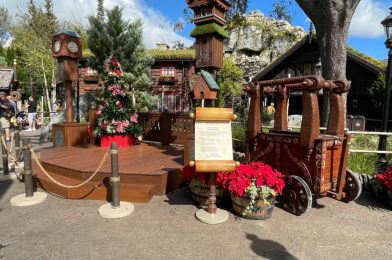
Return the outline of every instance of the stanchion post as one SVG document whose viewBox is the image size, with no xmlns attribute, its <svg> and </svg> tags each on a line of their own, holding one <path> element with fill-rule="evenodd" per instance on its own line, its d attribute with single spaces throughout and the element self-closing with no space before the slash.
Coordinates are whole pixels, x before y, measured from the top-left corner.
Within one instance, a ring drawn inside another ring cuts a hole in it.
<svg viewBox="0 0 392 260">
<path fill-rule="evenodd" d="M 15 157 L 19 163 L 20 162 L 22 161 L 22 156 L 20 156 L 21 151 L 20 138 L 20 133 L 17 129 L 14 134 L 15 148 Z"/>
<path fill-rule="evenodd" d="M 14 197 L 10 200 L 11 205 L 16 206 L 30 206 L 38 204 L 46 200 L 47 194 L 43 192 L 34 192 L 33 187 L 33 176 L 31 156 L 30 145 L 30 140 L 31 139 L 27 138 L 23 140 L 23 147 L 22 145 L 24 160 L 24 172 L 23 172 L 25 187 L 25 193 L 18 195 Z"/>
<path fill-rule="evenodd" d="M 2 140 L 1 143 L 1 148 L 2 156 L 3 172 L 5 174 L 9 174 L 10 170 L 9 172 L 8 158 L 7 147 L 4 146 L 4 142 Z"/>
<path fill-rule="evenodd" d="M 111 203 L 107 203 L 101 206 L 98 211 L 100 216 L 104 218 L 121 218 L 130 215 L 134 210 L 134 206 L 132 203 L 120 201 L 119 191 L 120 181 L 119 169 L 118 158 L 119 149 L 117 143 L 113 142 L 110 147 L 111 157 L 111 168 L 112 174 L 111 178 L 112 192 L 112 199 Z"/>
<path fill-rule="evenodd" d="M 32 197 L 34 193 L 33 189 L 33 185 L 32 166 L 31 157 L 30 144 L 30 140 L 30 138 L 23 139 L 23 150 L 24 166 L 23 177 L 24 175 L 25 191 L 26 197 Z"/>
<path fill-rule="evenodd" d="M 112 201 L 111 203 L 112 207 L 119 207 L 120 205 L 119 192 L 119 184 L 120 180 L 118 162 L 118 147 L 117 143 L 113 142 L 110 149 L 111 155 L 111 171 L 112 175 L 111 179 L 112 187 Z"/>
</svg>

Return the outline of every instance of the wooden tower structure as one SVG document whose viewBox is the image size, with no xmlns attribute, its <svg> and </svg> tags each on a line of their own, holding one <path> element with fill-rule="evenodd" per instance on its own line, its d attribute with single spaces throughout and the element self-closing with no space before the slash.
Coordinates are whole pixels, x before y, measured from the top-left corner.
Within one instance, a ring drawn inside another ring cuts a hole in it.
<svg viewBox="0 0 392 260">
<path fill-rule="evenodd" d="M 73 104 L 74 96 L 73 83 L 79 80 L 78 65 L 78 59 L 82 59 L 82 40 L 79 34 L 73 31 L 66 29 L 61 29 L 52 36 L 52 56 L 58 60 L 58 82 L 63 82 L 66 90 L 66 123 L 54 124 L 52 133 L 54 146 L 58 147 L 85 144 L 87 140 L 86 131 L 87 133 L 87 125 L 74 122 L 74 117 Z"/>
</svg>

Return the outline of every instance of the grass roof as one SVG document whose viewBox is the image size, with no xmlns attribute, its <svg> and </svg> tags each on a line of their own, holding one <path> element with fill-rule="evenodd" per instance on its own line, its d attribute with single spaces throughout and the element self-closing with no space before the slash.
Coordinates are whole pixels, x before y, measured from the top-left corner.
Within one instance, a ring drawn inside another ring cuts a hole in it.
<svg viewBox="0 0 392 260">
<path fill-rule="evenodd" d="M 228 33 L 224 28 L 219 25 L 215 23 L 208 23 L 210 24 L 206 24 L 198 26 L 195 27 L 190 34 L 193 37 L 195 37 L 208 34 L 217 34 L 223 37 L 224 38 L 228 38 L 229 34 Z"/>
<path fill-rule="evenodd" d="M 385 69 L 387 65 L 383 62 L 365 54 L 349 46 L 347 47 L 347 51 L 360 57 L 365 60 L 374 65 Z"/>
<path fill-rule="evenodd" d="M 196 53 L 195 49 L 187 49 L 177 50 L 171 49 L 167 50 L 149 49 L 148 52 L 150 56 L 156 59 L 194 59 L 196 55 Z"/>
</svg>

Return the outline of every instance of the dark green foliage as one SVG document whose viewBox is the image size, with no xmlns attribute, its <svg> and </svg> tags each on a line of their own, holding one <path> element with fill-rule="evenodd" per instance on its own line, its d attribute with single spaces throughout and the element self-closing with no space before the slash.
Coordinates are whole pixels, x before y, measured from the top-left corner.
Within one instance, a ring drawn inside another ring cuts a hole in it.
<svg viewBox="0 0 392 260">
<path fill-rule="evenodd" d="M 377 112 L 382 113 L 385 100 L 386 86 L 386 81 L 385 74 L 381 73 L 383 74 L 379 74 L 379 75 L 372 85 L 368 88 L 368 92 L 372 102 Z"/>
<path fill-rule="evenodd" d="M 221 26 L 215 23 L 208 23 L 210 24 L 206 24 L 198 26 L 195 27 L 190 34 L 190 36 L 195 37 L 208 34 L 217 34 L 224 38 L 228 38 L 228 33 Z"/>
<path fill-rule="evenodd" d="M 97 0 L 97 18 L 101 20 L 102 20 L 106 17 L 105 16 L 104 1 L 105 0 Z"/>
<path fill-rule="evenodd" d="M 105 60 L 111 57 L 116 58 L 122 64 L 123 70 L 129 74 L 130 82 L 132 86 L 139 90 L 146 89 L 151 83 L 149 75 L 150 71 L 150 67 L 153 63 L 153 59 L 148 56 L 142 42 L 142 23 L 139 19 L 133 22 L 125 21 L 122 16 L 122 9 L 116 5 L 113 9 L 107 11 L 107 19 L 104 20 L 94 16 L 89 17 L 90 28 L 87 31 L 87 36 L 88 46 L 94 56 L 89 59 L 89 65 L 103 73 Z"/>
</svg>

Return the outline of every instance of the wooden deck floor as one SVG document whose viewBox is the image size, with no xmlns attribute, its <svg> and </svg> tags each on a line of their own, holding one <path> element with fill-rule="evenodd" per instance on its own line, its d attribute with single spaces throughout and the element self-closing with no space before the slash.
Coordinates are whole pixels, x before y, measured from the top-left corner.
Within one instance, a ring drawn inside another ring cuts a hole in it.
<svg viewBox="0 0 392 260">
<path fill-rule="evenodd" d="M 173 146 L 164 146 L 148 144 L 142 144 L 126 148 L 120 148 L 119 155 L 119 168 L 121 179 L 120 185 L 122 198 L 127 201 L 146 202 L 154 195 L 161 195 L 179 186 L 181 179 L 180 173 L 183 166 L 183 147 Z M 68 185 L 74 185 L 88 178 L 98 167 L 107 149 L 103 149 L 95 146 L 77 147 L 53 148 L 42 150 L 40 160 L 43 166 L 55 179 Z M 48 191 L 67 198 L 78 199 L 76 198 L 99 199 L 108 199 L 110 188 L 108 184 L 108 177 L 110 177 L 111 165 L 110 156 L 104 164 L 99 173 L 88 185 L 79 189 L 67 189 L 59 187 L 49 180 L 38 167 L 37 165 L 33 164 L 34 172 L 38 180 L 40 186 Z M 97 186 L 105 190 L 98 191 Z M 141 196 L 140 191 L 146 196 Z M 136 194 L 134 197 L 132 193 Z"/>
</svg>

